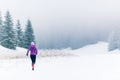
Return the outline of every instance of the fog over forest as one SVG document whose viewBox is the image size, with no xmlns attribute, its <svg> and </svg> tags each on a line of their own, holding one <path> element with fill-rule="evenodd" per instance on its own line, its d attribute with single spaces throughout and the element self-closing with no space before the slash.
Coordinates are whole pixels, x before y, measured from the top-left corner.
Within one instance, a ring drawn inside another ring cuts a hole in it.
<svg viewBox="0 0 120 80">
<path fill-rule="evenodd" d="M 15 23 L 17 19 L 20 19 L 23 29 L 26 24 L 26 19 L 30 19 L 32 22 L 33 27 L 36 38 L 37 44 L 39 48 L 65 48 L 70 47 L 74 49 L 82 47 L 82 46 L 90 44 L 95 43 L 102 40 L 103 41 L 107 41 L 109 35 L 116 27 L 120 27 L 120 4 L 119 6 L 120 1 L 116 0 L 70 0 L 18 0 L 10 0 L 12 1 L 5 0 L 1 0 L 0 3 L 0 10 L 2 13 L 3 15 L 8 9 L 12 15 L 14 21 Z"/>
</svg>

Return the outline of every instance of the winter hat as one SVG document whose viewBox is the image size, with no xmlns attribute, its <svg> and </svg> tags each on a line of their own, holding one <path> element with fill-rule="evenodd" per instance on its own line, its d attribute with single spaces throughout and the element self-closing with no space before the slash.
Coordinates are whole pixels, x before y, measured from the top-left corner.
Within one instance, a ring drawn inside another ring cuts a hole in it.
<svg viewBox="0 0 120 80">
<path fill-rule="evenodd" d="M 33 42 L 31 42 L 31 45 L 35 45 L 35 43 Z"/>
</svg>

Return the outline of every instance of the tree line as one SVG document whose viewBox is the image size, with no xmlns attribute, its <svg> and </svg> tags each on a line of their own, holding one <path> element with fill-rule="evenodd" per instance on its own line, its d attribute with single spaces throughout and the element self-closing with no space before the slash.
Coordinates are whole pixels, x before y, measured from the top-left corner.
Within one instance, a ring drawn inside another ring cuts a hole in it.
<svg viewBox="0 0 120 80">
<path fill-rule="evenodd" d="M 12 17 L 9 11 L 7 11 L 5 16 L 4 18 L 4 22 L 0 13 L 0 45 L 2 46 L 10 49 L 14 49 L 15 51 L 16 47 L 28 48 L 31 42 L 34 41 L 35 43 L 35 39 L 34 32 L 32 26 L 31 20 L 28 19 L 26 24 L 24 32 L 21 26 L 20 20 L 17 20 L 17 24 L 15 26 L 12 19 Z"/>
</svg>

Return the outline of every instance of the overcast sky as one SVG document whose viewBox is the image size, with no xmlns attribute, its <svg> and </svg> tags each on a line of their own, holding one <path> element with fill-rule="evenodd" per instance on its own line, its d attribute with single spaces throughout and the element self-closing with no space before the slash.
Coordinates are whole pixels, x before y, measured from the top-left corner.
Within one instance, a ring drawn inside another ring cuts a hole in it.
<svg viewBox="0 0 120 80">
<path fill-rule="evenodd" d="M 108 29 L 110 30 L 111 29 L 115 27 L 120 26 L 120 4 L 119 6 L 120 1 L 118 0 L 8 0 L 0 0 L 0 11 L 2 12 L 3 16 L 7 10 L 9 10 L 15 22 L 16 19 L 20 19 L 23 27 L 26 25 L 26 20 L 29 19 L 31 20 L 34 28 L 35 33 L 37 37 L 37 41 L 45 41 L 45 39 L 49 39 L 52 36 L 57 36 L 59 35 L 68 37 L 66 36 L 73 34 L 76 34 L 83 35 L 88 33 L 94 34 L 95 31 L 101 32 L 101 31 L 105 32 L 105 30 L 109 32 Z"/>
</svg>

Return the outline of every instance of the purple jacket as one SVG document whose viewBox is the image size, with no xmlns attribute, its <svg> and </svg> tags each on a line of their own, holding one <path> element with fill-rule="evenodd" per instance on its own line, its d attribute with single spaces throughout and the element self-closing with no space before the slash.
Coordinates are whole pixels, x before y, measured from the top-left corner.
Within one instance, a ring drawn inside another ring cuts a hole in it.
<svg viewBox="0 0 120 80">
<path fill-rule="evenodd" d="M 28 48 L 27 54 L 28 54 L 30 50 L 30 55 L 37 55 L 38 51 L 36 47 L 34 46 L 36 45 L 30 45 L 29 50 Z"/>
</svg>

